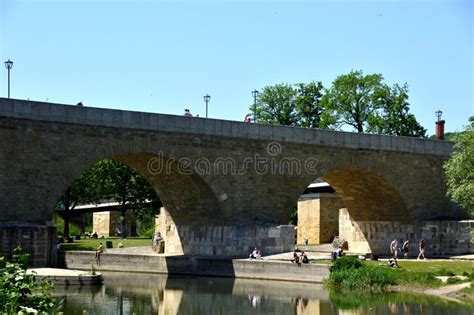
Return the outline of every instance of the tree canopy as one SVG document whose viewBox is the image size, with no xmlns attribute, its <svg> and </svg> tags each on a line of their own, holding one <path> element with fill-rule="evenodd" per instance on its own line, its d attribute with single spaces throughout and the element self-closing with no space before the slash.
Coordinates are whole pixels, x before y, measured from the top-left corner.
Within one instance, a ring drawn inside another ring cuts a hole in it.
<svg viewBox="0 0 474 315">
<path fill-rule="evenodd" d="M 408 84 L 390 86 L 385 83 L 382 74 L 372 74 L 364 75 L 362 71 L 352 71 L 336 78 L 328 89 L 324 89 L 322 82 L 301 83 L 293 85 L 285 84 L 279 84 L 263 88 L 258 99 L 256 114 L 257 121 L 261 123 L 295 126 L 310 128 L 326 128 L 333 129 L 351 126 L 358 132 L 364 132 L 403 136 L 426 137 L 426 129 L 421 126 L 413 114 L 409 112 L 408 91 Z M 253 105 L 249 108 L 253 111 Z"/>
<path fill-rule="evenodd" d="M 314 128 L 328 128 L 336 120 L 332 119 L 331 113 L 324 108 L 321 103 L 324 88 L 321 82 L 312 82 L 307 84 L 301 83 L 293 85 L 285 84 L 280 84 L 264 87 L 262 91 L 259 95 L 256 111 L 256 117 L 258 122 L 263 123 Z M 249 108 L 253 111 L 253 105 Z"/>
<path fill-rule="evenodd" d="M 92 168 L 85 172 L 69 187 L 61 198 L 57 208 L 67 211 L 72 210 L 79 204 L 92 203 L 97 204 L 104 200 L 112 200 L 118 203 L 123 215 L 127 210 L 131 212 L 139 219 L 158 213 L 160 203 L 159 199 L 153 187 L 139 174 L 127 166 L 121 163 L 111 159 L 105 159 L 95 164 Z M 65 222 L 64 235 L 69 235 L 69 222 L 67 216 L 64 216 Z"/>
<path fill-rule="evenodd" d="M 455 152 L 452 154 L 450 159 L 444 165 L 448 188 L 447 195 L 455 202 L 470 212 L 471 216 L 474 216 L 474 115 L 469 118 L 470 123 L 463 132 L 459 133 L 455 136 Z"/>
</svg>

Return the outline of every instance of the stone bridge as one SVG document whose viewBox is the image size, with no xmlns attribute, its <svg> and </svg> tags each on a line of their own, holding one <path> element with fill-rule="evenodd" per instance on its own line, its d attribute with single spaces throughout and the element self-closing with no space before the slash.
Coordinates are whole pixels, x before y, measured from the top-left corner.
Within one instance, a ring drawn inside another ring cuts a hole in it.
<svg viewBox="0 0 474 315">
<path fill-rule="evenodd" d="M 377 221 L 407 223 L 442 217 L 458 217 L 463 215 L 445 196 L 446 188 L 443 176 L 442 165 L 452 151 L 452 143 L 444 141 L 256 124 L 210 119 L 75 106 L 0 98 L 0 240 L 5 253 L 18 243 L 32 251 L 37 265 L 45 264 L 51 259 L 50 251 L 54 246 L 54 230 L 51 226 L 52 215 L 59 198 L 79 175 L 102 159 L 113 158 L 140 172 L 156 190 L 166 210 L 167 224 L 165 237 L 169 239 L 167 252 L 201 255 L 245 256 L 252 245 L 261 246 L 267 253 L 293 250 L 294 238 L 293 226 L 287 226 L 290 213 L 304 189 L 318 177 L 330 184 L 341 197 L 350 216 L 357 222 Z"/>
</svg>

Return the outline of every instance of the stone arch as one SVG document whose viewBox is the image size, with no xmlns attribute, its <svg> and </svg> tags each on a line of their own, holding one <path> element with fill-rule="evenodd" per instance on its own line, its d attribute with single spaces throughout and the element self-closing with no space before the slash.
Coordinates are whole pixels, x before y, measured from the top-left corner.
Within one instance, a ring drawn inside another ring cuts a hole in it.
<svg viewBox="0 0 474 315">
<path fill-rule="evenodd" d="M 412 222 L 414 219 L 413 213 L 409 212 L 405 202 L 396 188 L 384 178 L 375 172 L 361 168 L 352 167 L 335 169 L 324 174 L 321 178 L 331 185 L 341 198 L 353 219 L 359 221 L 387 221 Z"/>
</svg>

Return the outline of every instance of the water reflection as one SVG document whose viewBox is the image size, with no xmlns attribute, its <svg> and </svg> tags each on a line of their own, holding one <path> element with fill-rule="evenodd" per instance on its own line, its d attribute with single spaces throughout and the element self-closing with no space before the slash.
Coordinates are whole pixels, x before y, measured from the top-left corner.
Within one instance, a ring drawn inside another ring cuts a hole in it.
<svg viewBox="0 0 474 315">
<path fill-rule="evenodd" d="M 397 294 L 371 296 L 329 293 L 321 285 L 270 281 L 195 277 L 182 277 L 159 275 L 115 273 L 104 273 L 105 285 L 98 287 L 65 287 L 57 290 L 58 297 L 64 297 L 64 313 L 69 315 L 82 314 L 205 314 L 325 314 L 329 315 L 342 314 L 449 314 L 471 315 L 473 311 L 459 305 L 421 296 Z"/>
</svg>

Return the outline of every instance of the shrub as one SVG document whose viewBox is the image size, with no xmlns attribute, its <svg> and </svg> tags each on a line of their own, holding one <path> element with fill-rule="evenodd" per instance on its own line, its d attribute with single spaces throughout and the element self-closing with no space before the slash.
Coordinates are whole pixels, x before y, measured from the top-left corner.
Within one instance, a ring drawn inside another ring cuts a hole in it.
<svg viewBox="0 0 474 315">
<path fill-rule="evenodd" d="M 449 270 L 445 269 L 447 268 L 443 268 L 439 270 L 434 273 L 438 276 L 446 276 L 451 277 L 455 275 L 454 273 Z"/>
<path fill-rule="evenodd" d="M 343 269 L 336 271 L 332 271 L 326 283 L 326 285 L 335 290 L 358 290 L 370 292 L 382 292 L 386 286 L 396 284 L 396 278 L 394 272 L 394 270 L 376 267 L 353 264 L 357 267 Z"/>
<path fill-rule="evenodd" d="M 334 272 L 352 269 L 357 269 L 362 267 L 362 264 L 357 257 L 353 256 L 343 256 L 339 258 L 333 263 L 333 264 L 330 269 L 331 273 Z"/>
<path fill-rule="evenodd" d="M 46 292 L 52 288 L 52 283 L 45 281 L 37 282 L 34 275 L 26 273 L 26 269 L 29 255 L 21 254 L 21 248 L 17 247 L 14 251 L 12 262 L 5 262 L 5 269 L 0 274 L 0 314 L 12 314 L 27 310 L 30 312 L 48 312 L 54 310 L 59 304 Z M 3 257 L 0 259 L 3 261 Z"/>
<path fill-rule="evenodd" d="M 447 284 L 454 284 L 462 282 L 462 280 L 456 277 L 449 277 L 447 280 Z"/>
</svg>

